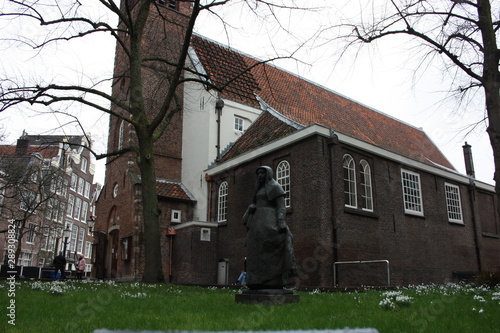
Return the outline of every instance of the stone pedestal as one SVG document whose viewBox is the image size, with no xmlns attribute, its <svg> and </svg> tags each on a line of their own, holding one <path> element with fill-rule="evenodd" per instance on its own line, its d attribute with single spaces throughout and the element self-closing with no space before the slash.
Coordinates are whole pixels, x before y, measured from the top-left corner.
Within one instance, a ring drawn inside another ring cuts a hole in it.
<svg viewBox="0 0 500 333">
<path fill-rule="evenodd" d="M 235 299 L 236 303 L 251 304 L 256 304 L 273 305 L 289 303 L 295 303 L 300 301 L 300 295 L 294 294 L 292 290 L 286 289 L 257 289 L 255 290 L 249 289 L 244 291 L 240 294 L 236 294 Z"/>
</svg>

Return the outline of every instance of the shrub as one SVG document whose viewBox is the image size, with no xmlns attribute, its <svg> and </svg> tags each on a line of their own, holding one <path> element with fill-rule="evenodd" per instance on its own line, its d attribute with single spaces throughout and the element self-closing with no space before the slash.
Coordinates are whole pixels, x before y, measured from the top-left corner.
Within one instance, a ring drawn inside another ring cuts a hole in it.
<svg viewBox="0 0 500 333">
<path fill-rule="evenodd" d="M 477 276 L 476 282 L 480 285 L 485 285 L 491 288 L 493 288 L 497 286 L 500 286 L 500 269 L 495 272 L 487 271 L 480 272 Z"/>
</svg>

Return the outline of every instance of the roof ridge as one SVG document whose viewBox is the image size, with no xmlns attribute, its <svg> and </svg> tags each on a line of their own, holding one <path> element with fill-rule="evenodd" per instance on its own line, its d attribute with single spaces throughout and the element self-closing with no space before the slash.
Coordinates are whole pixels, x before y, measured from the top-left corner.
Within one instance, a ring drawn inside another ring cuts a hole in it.
<svg viewBox="0 0 500 333">
<path fill-rule="evenodd" d="M 389 114 L 372 107 L 347 96 L 337 91 L 316 82 L 312 81 L 312 80 L 292 72 L 279 66 L 278 66 L 271 62 L 265 62 L 264 65 L 268 65 L 293 76 L 301 80 L 303 80 L 317 87 L 346 99 L 357 104 L 374 112 L 378 113 L 394 120 L 411 127 L 424 133 L 423 127 L 418 127 Z M 212 39 L 197 33 L 194 33 L 195 36 L 204 39 L 221 47 L 240 54 L 254 60 L 260 62 L 265 61 L 262 59 L 239 50 L 235 48 Z"/>
</svg>

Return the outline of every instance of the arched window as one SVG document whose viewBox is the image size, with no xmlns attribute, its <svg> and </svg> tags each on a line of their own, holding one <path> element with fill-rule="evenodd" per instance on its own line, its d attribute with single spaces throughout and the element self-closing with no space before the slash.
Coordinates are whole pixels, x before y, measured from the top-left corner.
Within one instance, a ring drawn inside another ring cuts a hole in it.
<svg viewBox="0 0 500 333">
<path fill-rule="evenodd" d="M 228 183 L 225 181 L 220 184 L 218 194 L 218 213 L 217 220 L 218 222 L 222 222 L 227 220 L 227 203 L 228 187 Z"/>
<path fill-rule="evenodd" d="M 344 188 L 345 206 L 350 207 L 357 208 L 356 186 L 356 182 L 355 165 L 354 160 L 351 156 L 346 154 L 343 158 L 344 178 Z"/>
<path fill-rule="evenodd" d="M 282 187 L 285 192 L 285 205 L 287 208 L 290 207 L 291 202 L 290 197 L 290 164 L 285 160 L 279 163 L 276 169 L 276 180 Z"/>
<path fill-rule="evenodd" d="M 373 211 L 373 199 L 372 192 L 371 171 L 370 166 L 366 160 L 361 160 L 360 165 L 361 178 L 361 182 L 362 210 Z"/>
</svg>

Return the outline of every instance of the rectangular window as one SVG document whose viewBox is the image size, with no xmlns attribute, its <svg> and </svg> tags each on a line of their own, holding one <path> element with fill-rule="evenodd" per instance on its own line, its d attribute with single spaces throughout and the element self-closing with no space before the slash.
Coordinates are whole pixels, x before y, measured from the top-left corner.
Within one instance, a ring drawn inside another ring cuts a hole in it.
<svg viewBox="0 0 500 333">
<path fill-rule="evenodd" d="M 445 183 L 445 191 L 447 207 L 448 217 L 449 222 L 463 223 L 462 213 L 461 208 L 460 191 L 458 186 L 447 183 Z"/>
<path fill-rule="evenodd" d="M 79 220 L 80 218 L 81 209 L 82 205 L 82 200 L 79 198 L 77 198 L 76 201 L 74 213 L 73 217 L 75 218 L 73 219 Z"/>
<path fill-rule="evenodd" d="M 30 213 L 34 213 L 37 204 L 36 195 L 34 192 L 28 190 L 22 190 L 20 209 L 25 211 L 29 211 Z"/>
<path fill-rule="evenodd" d="M 91 258 L 92 244 L 91 242 L 87 241 L 86 240 L 85 252 L 84 256 L 87 258 Z"/>
<path fill-rule="evenodd" d="M 76 250 L 76 246 L 78 235 L 78 227 L 74 225 L 73 225 L 71 230 L 71 237 L 69 250 L 75 252 Z"/>
<path fill-rule="evenodd" d="M 235 116 L 234 121 L 234 130 L 239 132 L 243 132 L 244 130 L 244 119 Z"/>
<path fill-rule="evenodd" d="M 36 224 L 34 223 L 30 223 L 28 224 L 27 241 L 25 242 L 32 244 L 35 242 L 35 238 L 36 232 L 35 234 Z"/>
<path fill-rule="evenodd" d="M 47 248 L 48 251 L 53 251 L 55 248 L 55 244 L 56 238 L 53 231 L 51 233 L 50 231 L 49 238 Z"/>
<path fill-rule="evenodd" d="M 84 201 L 83 200 L 83 204 L 82 208 L 81 213 L 80 219 L 81 217 L 81 221 L 86 222 L 87 218 L 88 206 L 88 202 Z"/>
<path fill-rule="evenodd" d="M 62 192 L 62 196 L 64 196 L 65 197 L 67 193 L 68 184 L 68 180 L 64 180 L 63 183 Z"/>
<path fill-rule="evenodd" d="M 49 232 L 45 226 L 43 227 L 43 231 L 41 234 L 40 244 L 41 250 L 47 250 L 48 240 L 48 234 Z"/>
<path fill-rule="evenodd" d="M 201 228 L 200 231 L 200 240 L 203 241 L 210 241 L 211 239 L 211 229 L 207 228 Z"/>
<path fill-rule="evenodd" d="M 25 266 L 29 266 L 31 265 L 32 257 L 32 253 L 26 252 L 22 252 L 18 260 L 18 265 Z"/>
<path fill-rule="evenodd" d="M 84 157 L 82 157 L 81 160 L 81 171 L 85 173 L 87 172 L 88 160 Z"/>
<path fill-rule="evenodd" d="M 85 228 L 80 228 L 79 231 L 79 236 L 77 246 L 77 252 L 81 254 L 83 254 L 83 253 L 84 247 L 83 249 L 85 236 L 86 231 Z"/>
<path fill-rule="evenodd" d="M 91 186 L 90 182 L 85 182 L 85 186 L 84 195 L 86 198 L 90 198 L 90 194 Z"/>
<path fill-rule="evenodd" d="M 132 237 L 126 237 L 121 240 L 121 252 L 122 260 L 127 261 L 131 259 L 132 251 L 131 253 L 132 245 Z"/>
<path fill-rule="evenodd" d="M 83 178 L 79 178 L 78 184 L 77 193 L 83 195 L 85 182 Z"/>
<path fill-rule="evenodd" d="M 411 171 L 401 170 L 404 207 L 405 213 L 416 215 L 423 216 L 423 208 L 420 178 L 420 174 Z"/>
<path fill-rule="evenodd" d="M 171 222 L 175 222 L 180 223 L 181 221 L 181 210 L 172 210 L 171 213 Z"/>
<path fill-rule="evenodd" d="M 77 184 L 78 180 L 78 176 L 74 173 L 73 172 L 71 179 L 70 189 L 74 191 L 76 191 Z"/>
</svg>

